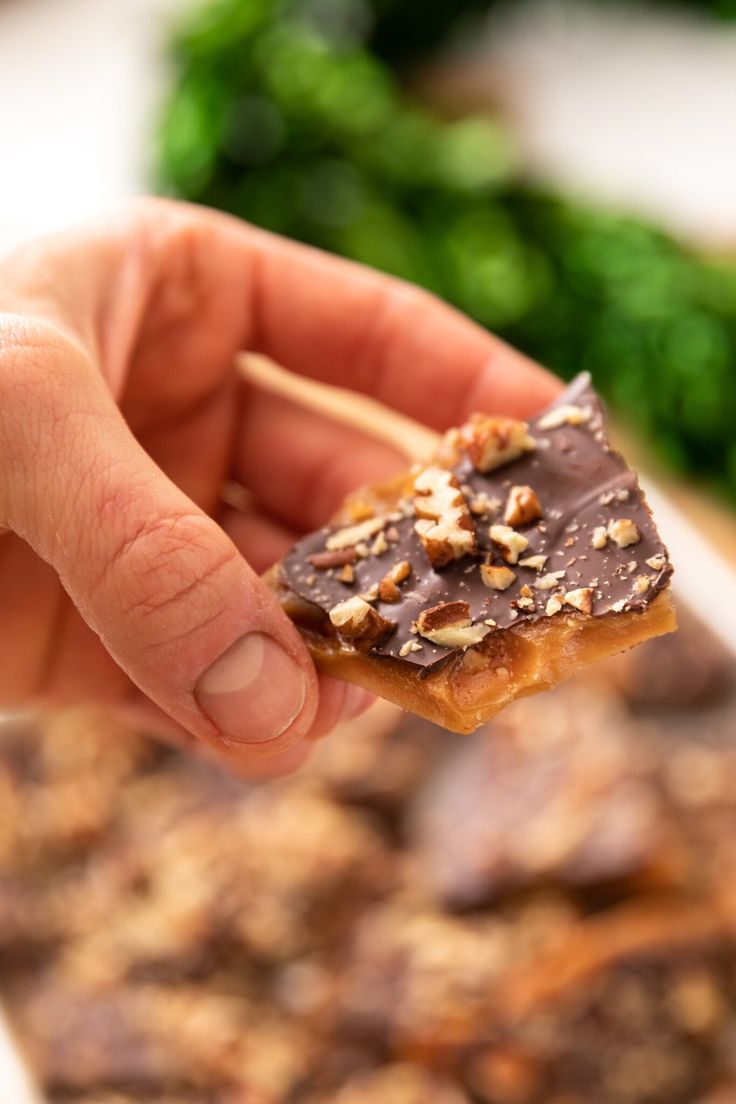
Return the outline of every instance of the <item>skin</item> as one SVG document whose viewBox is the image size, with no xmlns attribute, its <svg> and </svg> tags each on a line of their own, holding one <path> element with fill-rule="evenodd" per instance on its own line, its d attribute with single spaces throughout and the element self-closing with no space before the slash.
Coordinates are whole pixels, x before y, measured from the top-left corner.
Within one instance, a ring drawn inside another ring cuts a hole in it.
<svg viewBox="0 0 736 1104">
<path fill-rule="evenodd" d="M 559 390 L 553 377 L 440 301 L 411 286 L 268 234 L 222 214 L 174 202 L 145 199 L 104 223 L 38 241 L 0 262 L 0 608 L 0 708 L 23 708 L 75 703 L 106 704 L 170 739 L 214 755 L 232 771 L 251 776 L 285 772 L 299 764 L 315 739 L 368 704 L 368 696 L 317 674 L 295 629 L 257 576 L 303 532 L 322 524 L 350 489 L 393 473 L 404 461 L 392 449 L 238 378 L 233 359 L 239 349 L 264 353 L 297 374 L 363 392 L 438 430 L 457 423 L 477 409 L 525 417 L 547 404 Z M 201 691 L 203 672 L 251 631 L 277 642 L 304 677 L 304 701 L 292 724 L 272 739 L 219 729 Z M 246 513 L 224 505 L 219 495 L 224 479 L 238 480 L 251 494 Z"/>
</svg>

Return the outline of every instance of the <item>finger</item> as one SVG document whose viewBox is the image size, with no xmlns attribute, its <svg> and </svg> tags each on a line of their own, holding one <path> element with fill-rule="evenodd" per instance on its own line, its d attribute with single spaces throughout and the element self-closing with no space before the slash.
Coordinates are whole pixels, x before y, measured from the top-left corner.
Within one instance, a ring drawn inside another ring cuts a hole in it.
<svg viewBox="0 0 736 1104">
<path fill-rule="evenodd" d="M 189 733 L 138 691 L 129 694 L 126 702 L 116 708 L 115 713 L 143 733 L 157 738 L 184 751 L 197 753 L 245 779 L 262 779 L 276 777 L 290 773 L 302 765 L 312 751 L 315 742 L 340 724 L 348 723 L 367 709 L 375 700 L 374 696 L 360 688 L 319 675 L 319 706 L 309 733 L 285 751 L 262 760 L 242 756 L 240 746 L 215 748 L 198 744 Z"/>
<path fill-rule="evenodd" d="M 243 556 L 259 574 L 263 572 L 285 555 L 298 538 L 298 533 L 286 528 L 253 506 L 243 511 L 224 506 L 218 516 L 219 523 Z"/>
<path fill-rule="evenodd" d="M 203 400 L 186 413 L 163 419 L 151 426 L 147 418 L 127 417 L 131 428 L 148 454 L 178 487 L 205 512 L 214 513 L 222 485 L 230 471 L 236 410 L 234 396 L 237 379 L 229 376 L 226 381 Z"/>
<path fill-rule="evenodd" d="M 274 598 L 219 527 L 167 480 L 131 435 L 102 380 L 79 352 L 52 330 L 18 330 L 5 344 L 0 372 L 0 469 L 3 481 L 2 507 L 11 527 L 54 567 L 80 612 L 133 682 L 175 721 L 201 740 L 258 759 L 284 752 L 309 732 L 317 709 L 317 677 L 303 643 Z"/>
<path fill-rule="evenodd" d="M 292 371 L 372 395 L 394 408 L 440 429 L 456 423 L 478 408 L 524 417 L 548 403 L 559 392 L 559 382 L 537 365 L 431 295 L 401 281 L 257 229 L 227 215 L 169 201 L 137 201 L 130 214 L 92 239 L 63 237 L 44 247 L 51 288 L 59 288 L 55 266 L 74 291 L 42 296 L 41 305 L 98 354 L 114 392 L 121 393 L 125 372 L 126 401 L 155 419 L 189 407 L 211 391 L 228 370 L 235 350 L 244 348 L 265 353 Z M 16 257 L 10 274 L 27 298 L 37 275 L 38 263 L 25 281 Z M 161 371 L 161 365 L 176 365 L 176 371 Z"/>
<path fill-rule="evenodd" d="M 190 734 L 141 694 L 113 710 L 114 715 L 143 735 L 155 738 L 166 744 L 218 766 L 246 781 L 266 780 L 288 774 L 299 768 L 309 756 L 314 746 L 308 739 L 301 739 L 283 751 L 262 759 L 254 759 L 243 755 L 238 745 L 231 750 L 197 742 Z"/>
<path fill-rule="evenodd" d="M 562 386 L 554 376 L 432 295 L 408 284 L 261 231 L 251 231 L 258 254 L 255 297 L 258 312 L 253 321 L 256 348 L 287 368 L 310 377 L 363 392 L 416 419 L 439 429 L 461 422 L 474 410 L 488 410 L 524 418 L 554 399 Z"/>
<path fill-rule="evenodd" d="M 262 388 L 245 385 L 244 398 L 236 430 L 234 464 L 236 478 L 268 506 L 269 512 L 289 525 L 302 531 L 320 526 L 336 510 L 348 492 L 363 484 L 387 478 L 406 466 L 406 456 L 354 429 Z"/>
</svg>

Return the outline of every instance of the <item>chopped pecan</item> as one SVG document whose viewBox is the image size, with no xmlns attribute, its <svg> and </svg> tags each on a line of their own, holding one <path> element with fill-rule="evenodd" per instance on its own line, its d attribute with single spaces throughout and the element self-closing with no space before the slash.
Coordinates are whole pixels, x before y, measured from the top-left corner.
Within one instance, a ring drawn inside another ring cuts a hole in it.
<svg viewBox="0 0 736 1104">
<path fill-rule="evenodd" d="M 564 596 L 564 603 L 576 609 L 587 614 L 592 613 L 593 591 L 592 587 L 584 587 L 572 591 L 568 591 Z"/>
<path fill-rule="evenodd" d="M 529 568 L 540 572 L 544 567 L 549 556 L 542 554 L 536 554 L 529 557 L 519 560 L 519 566 Z"/>
<path fill-rule="evenodd" d="M 537 495 L 533 489 L 526 485 L 516 485 L 511 487 L 505 507 L 504 520 L 508 526 L 527 525 L 543 516 L 541 504 Z"/>
<path fill-rule="evenodd" d="M 422 612 L 412 628 L 420 635 L 434 643 L 450 648 L 465 648 L 479 643 L 492 629 L 484 624 L 472 625 L 469 604 L 463 601 L 453 601 L 436 606 Z"/>
<path fill-rule="evenodd" d="M 395 623 L 383 617 L 364 599 L 356 595 L 334 606 L 329 613 L 330 620 L 340 636 L 350 641 L 360 650 L 367 650 L 394 631 L 396 627 Z"/>
<path fill-rule="evenodd" d="M 439 604 L 421 612 L 414 626 L 417 632 L 421 635 L 451 626 L 466 626 L 471 623 L 470 610 L 469 604 L 465 601 L 452 601 Z"/>
<path fill-rule="evenodd" d="M 637 526 L 631 519 L 625 518 L 620 518 L 609 522 L 608 527 L 608 535 L 621 549 L 640 542 L 640 533 Z"/>
<path fill-rule="evenodd" d="M 378 596 L 382 602 L 391 603 L 399 602 L 401 595 L 399 588 L 389 573 L 382 578 L 379 584 L 378 591 Z"/>
<path fill-rule="evenodd" d="M 538 423 L 539 428 L 543 430 L 555 429 L 567 424 L 577 426 L 583 424 L 589 420 L 591 411 L 572 404 L 564 404 L 555 408 L 541 418 Z"/>
<path fill-rule="evenodd" d="M 598 526 L 593 529 L 591 537 L 591 544 L 594 549 L 601 550 L 605 548 L 608 538 L 607 530 L 605 526 Z"/>
<path fill-rule="evenodd" d="M 472 521 L 464 496 L 455 476 L 449 471 L 433 466 L 425 469 L 418 474 L 414 484 L 415 494 L 414 505 L 417 518 L 415 529 L 431 563 L 437 567 L 444 566 L 454 560 L 476 552 L 476 539 Z"/>
<path fill-rule="evenodd" d="M 504 565 L 500 565 L 480 564 L 480 572 L 482 581 L 487 587 L 504 592 L 515 581 L 516 577 L 515 573 L 508 567 Z"/>
<path fill-rule="evenodd" d="M 386 526 L 386 517 L 373 517 L 354 525 L 338 530 L 327 538 L 325 546 L 328 551 L 335 551 L 358 545 L 372 537 Z"/>
<path fill-rule="evenodd" d="M 347 548 L 333 551 L 325 551 L 313 554 L 307 557 L 307 561 L 319 570 L 325 570 L 330 568 L 353 564 L 357 561 L 358 557 L 357 553 L 354 547 Z"/>
<path fill-rule="evenodd" d="M 342 583 L 351 584 L 355 581 L 355 574 L 353 566 L 350 563 L 346 563 L 338 574 L 338 578 Z"/>
<path fill-rule="evenodd" d="M 502 555 L 507 563 L 516 564 L 521 553 L 527 549 L 529 545 L 528 539 L 508 526 L 499 524 L 491 526 L 489 530 L 490 539 L 501 548 Z"/>
<path fill-rule="evenodd" d="M 535 449 L 536 443 L 530 436 L 526 424 L 507 417 L 485 415 L 476 413 L 469 420 L 460 430 L 460 440 L 468 456 L 476 470 L 483 473 L 490 471 L 519 457 L 527 452 Z"/>
</svg>

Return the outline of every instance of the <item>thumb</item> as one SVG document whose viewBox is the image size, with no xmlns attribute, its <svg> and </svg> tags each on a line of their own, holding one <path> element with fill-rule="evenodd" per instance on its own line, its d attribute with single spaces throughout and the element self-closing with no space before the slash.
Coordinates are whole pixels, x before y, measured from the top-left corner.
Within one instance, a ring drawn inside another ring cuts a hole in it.
<svg viewBox="0 0 736 1104">
<path fill-rule="evenodd" d="M 34 330 L 33 338 L 7 342 L 0 357 L 0 502 L 7 523 L 55 568 L 76 607 L 132 681 L 175 721 L 197 737 L 241 758 L 280 754 L 306 735 L 317 707 L 317 677 L 304 644 L 272 596 L 221 529 L 170 482 L 134 439 L 100 376 L 82 352 L 53 330 Z"/>
</svg>

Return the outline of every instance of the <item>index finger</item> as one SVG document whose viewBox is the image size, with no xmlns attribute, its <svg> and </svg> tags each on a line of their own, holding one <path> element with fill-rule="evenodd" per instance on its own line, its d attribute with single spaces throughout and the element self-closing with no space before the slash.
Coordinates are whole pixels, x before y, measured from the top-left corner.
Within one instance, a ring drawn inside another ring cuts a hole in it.
<svg viewBox="0 0 736 1104">
<path fill-rule="evenodd" d="M 248 233 L 258 256 L 256 298 L 253 337 L 259 350 L 293 372 L 367 394 L 399 411 L 440 430 L 461 422 L 475 409 L 525 418 L 554 400 L 562 385 L 553 375 L 433 295 L 407 283 L 322 252 L 251 228 Z"/>
</svg>

